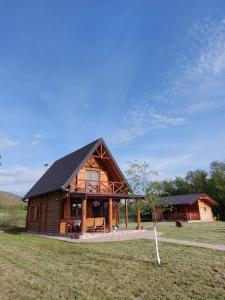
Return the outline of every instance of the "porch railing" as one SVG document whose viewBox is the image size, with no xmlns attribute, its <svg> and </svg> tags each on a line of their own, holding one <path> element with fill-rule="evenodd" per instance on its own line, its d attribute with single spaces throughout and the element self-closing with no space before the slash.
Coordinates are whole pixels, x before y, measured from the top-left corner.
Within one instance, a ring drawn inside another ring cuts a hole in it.
<svg viewBox="0 0 225 300">
<path fill-rule="evenodd" d="M 128 189 L 125 183 L 123 182 L 102 181 L 89 180 L 81 179 L 77 179 L 75 183 L 75 187 L 74 187 L 76 192 L 94 193 L 109 194 L 126 194 L 128 193 Z"/>
</svg>

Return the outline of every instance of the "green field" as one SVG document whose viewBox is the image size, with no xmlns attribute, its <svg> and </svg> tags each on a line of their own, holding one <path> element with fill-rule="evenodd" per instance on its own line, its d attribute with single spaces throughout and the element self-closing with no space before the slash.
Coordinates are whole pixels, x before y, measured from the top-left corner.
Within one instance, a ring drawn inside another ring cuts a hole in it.
<svg viewBox="0 0 225 300">
<path fill-rule="evenodd" d="M 160 243 L 160 248 L 162 263 L 160 267 L 156 266 L 155 261 L 154 242 L 149 240 L 142 240 L 118 242 L 92 243 L 72 243 L 37 237 L 26 234 L 0 233 L 0 280 L 1 284 L 0 293 L 0 299 L 82 299 L 224 299 L 225 289 L 225 252 L 183 246 L 164 243 Z"/>
<path fill-rule="evenodd" d="M 179 228 L 175 227 L 175 222 L 162 222 L 157 224 L 158 231 L 160 232 L 163 237 L 173 238 L 183 240 L 190 240 L 194 241 L 215 244 L 225 244 L 225 222 L 219 221 L 213 222 L 198 222 L 190 223 L 184 222 L 183 227 Z M 142 225 L 145 229 L 153 229 L 153 222 L 143 222 Z M 136 229 L 136 223 L 129 223 L 129 229 Z M 120 227 L 124 229 L 124 224 L 121 224 Z"/>
<path fill-rule="evenodd" d="M 23 203 L 21 198 L 11 193 L 0 191 L 0 228 L 25 227 L 26 211 L 26 205 L 28 204 Z"/>
</svg>

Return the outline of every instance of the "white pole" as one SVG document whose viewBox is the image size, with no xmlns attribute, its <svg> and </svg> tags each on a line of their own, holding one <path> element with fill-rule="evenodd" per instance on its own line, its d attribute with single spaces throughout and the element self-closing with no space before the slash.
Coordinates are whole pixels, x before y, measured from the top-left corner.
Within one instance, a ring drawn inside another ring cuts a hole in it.
<svg viewBox="0 0 225 300">
<path fill-rule="evenodd" d="M 158 242 L 157 231 L 155 223 L 154 225 L 154 236 L 155 240 L 156 252 L 157 262 L 159 266 L 160 264 L 160 260 L 159 251 Z"/>
</svg>

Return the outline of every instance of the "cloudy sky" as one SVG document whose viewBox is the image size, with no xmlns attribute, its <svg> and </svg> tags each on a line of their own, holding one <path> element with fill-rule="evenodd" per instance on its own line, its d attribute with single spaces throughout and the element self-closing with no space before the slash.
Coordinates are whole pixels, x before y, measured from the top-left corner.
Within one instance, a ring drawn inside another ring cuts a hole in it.
<svg viewBox="0 0 225 300">
<path fill-rule="evenodd" d="M 30 0 L 24 1 L 0 0 L 0 150 L 2 165 L 0 169 L 0 189 L 23 195 L 44 171 L 44 163 L 51 163 L 56 159 L 86 144 L 99 137 L 103 137 L 122 169 L 126 169 L 126 162 L 135 159 L 149 161 L 154 169 L 158 171 L 161 178 L 172 178 L 179 175 L 184 175 L 188 170 L 199 168 L 207 169 L 211 160 L 225 160 L 225 0 L 198 1 L 174 0 L 169 1 L 149 0 L 84 1 Z"/>
</svg>

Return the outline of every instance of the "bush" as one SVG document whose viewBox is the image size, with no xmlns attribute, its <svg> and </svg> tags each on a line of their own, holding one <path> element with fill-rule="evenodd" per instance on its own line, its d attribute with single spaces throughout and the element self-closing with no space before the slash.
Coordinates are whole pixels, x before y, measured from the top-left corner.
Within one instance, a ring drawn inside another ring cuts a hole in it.
<svg viewBox="0 0 225 300">
<path fill-rule="evenodd" d="M 19 226 L 24 226 L 25 222 L 25 213 L 26 215 L 24 208 L 22 208 L 23 210 L 21 214 L 21 208 L 18 204 L 17 206 L 9 206 L 1 207 L 0 212 L 0 228 L 7 228 Z"/>
</svg>

